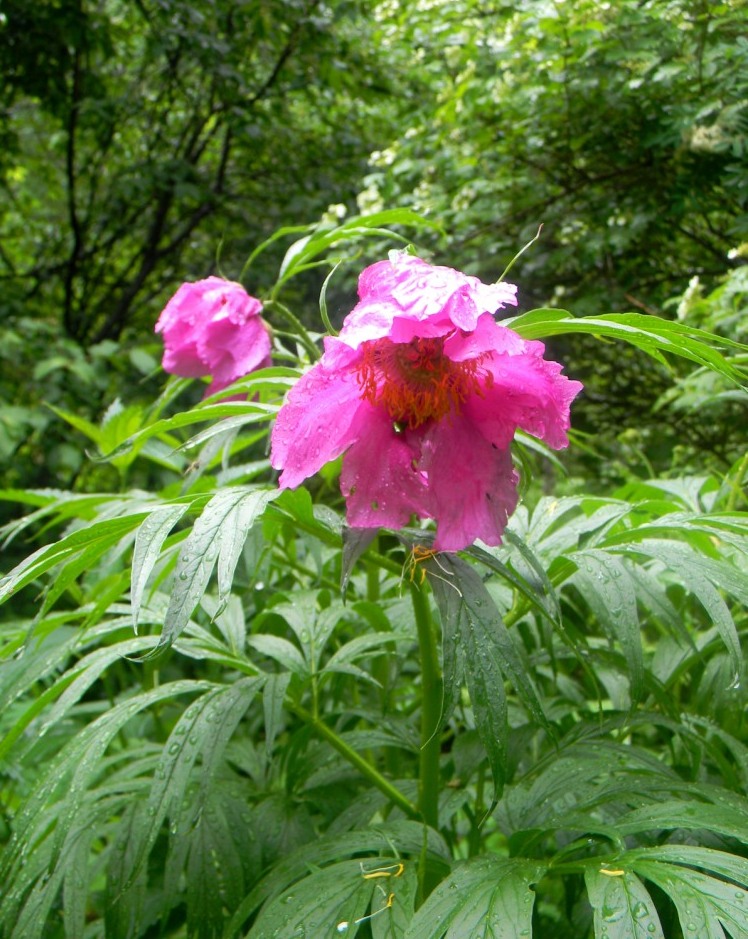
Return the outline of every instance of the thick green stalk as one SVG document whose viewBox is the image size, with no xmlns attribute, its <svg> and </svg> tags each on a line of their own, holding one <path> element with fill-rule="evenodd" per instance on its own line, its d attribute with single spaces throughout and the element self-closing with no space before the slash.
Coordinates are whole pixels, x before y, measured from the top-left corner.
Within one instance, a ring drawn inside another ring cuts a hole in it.
<svg viewBox="0 0 748 939">
<path fill-rule="evenodd" d="M 424 824 L 438 830 L 439 818 L 440 773 L 439 768 L 441 745 L 439 729 L 442 709 L 442 680 L 435 632 L 428 595 L 424 586 L 411 583 L 411 593 L 417 630 L 421 663 L 421 743 L 419 769 L 418 807 Z M 439 883 L 427 869 L 426 846 L 425 841 L 419 867 L 418 903 L 422 903 Z"/>
<path fill-rule="evenodd" d="M 302 719 L 306 722 L 338 752 L 378 789 L 394 804 L 398 806 L 410 818 L 419 820 L 421 816 L 418 807 L 412 804 L 408 798 L 383 776 L 365 759 L 353 749 L 331 728 L 300 705 L 291 705 L 291 709 Z"/>
<path fill-rule="evenodd" d="M 440 751 L 440 737 L 438 730 L 441 718 L 442 698 L 442 683 L 437 645 L 428 597 L 424 588 L 414 583 L 410 587 L 415 616 L 420 651 L 422 700 L 421 705 L 421 743 L 419 773 L 419 808 L 424 821 L 436 830 L 439 822 L 438 800 L 440 789 L 439 767 Z"/>
</svg>

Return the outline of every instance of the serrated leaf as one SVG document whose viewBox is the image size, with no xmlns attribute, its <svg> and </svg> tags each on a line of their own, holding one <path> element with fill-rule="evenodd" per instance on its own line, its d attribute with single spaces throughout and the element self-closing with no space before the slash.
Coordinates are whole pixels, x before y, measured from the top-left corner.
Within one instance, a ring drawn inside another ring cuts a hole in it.
<svg viewBox="0 0 748 939">
<path fill-rule="evenodd" d="M 154 510 L 143 522 L 136 533 L 131 568 L 131 603 L 134 629 L 137 631 L 140 610 L 146 584 L 155 564 L 159 557 L 165 539 L 187 510 L 187 504 L 163 505 Z"/>
<path fill-rule="evenodd" d="M 230 738 L 262 684 L 261 678 L 244 678 L 230 686 L 214 688 L 189 705 L 178 721 L 164 746 L 154 777 L 146 808 L 148 827 L 138 832 L 137 848 L 133 848 L 131 866 L 124 878 L 124 888 L 129 887 L 145 861 L 159 833 L 162 824 L 168 815 L 176 823 L 192 776 L 193 767 L 198 757 L 202 759 L 201 782 L 200 788 L 205 799 L 210 779 L 219 767 L 221 758 Z"/>
<path fill-rule="evenodd" d="M 491 597 L 476 570 L 455 555 L 444 554 L 425 563 L 441 616 L 445 650 L 455 645 L 454 632 L 459 636 L 457 642 L 464 659 L 466 678 L 484 745 L 491 748 L 492 770 L 500 774 L 505 754 L 506 726 L 505 696 L 503 686 L 504 674 L 511 681 L 522 702 L 536 721 L 551 732 L 532 679 Z M 445 690 L 455 677 L 448 675 L 445 663 Z M 505 729 L 497 736 L 500 726 Z M 494 780 L 499 787 L 499 777 Z"/>
<path fill-rule="evenodd" d="M 241 930 L 243 923 L 263 902 L 292 893 L 291 887 L 301 878 L 305 876 L 313 865 L 321 865 L 346 857 L 359 857 L 359 862 L 368 865 L 370 858 L 361 858 L 361 855 L 386 854 L 380 866 L 388 865 L 393 862 L 392 852 L 398 852 L 397 857 L 420 856 L 426 836 L 427 857 L 431 865 L 442 870 L 449 864 L 450 852 L 441 835 L 429 828 L 424 834 L 424 826 L 419 822 L 404 820 L 382 826 L 369 828 L 362 831 L 344 832 L 320 838 L 312 844 L 304 846 L 278 862 L 245 899 L 235 913 L 225 933 L 226 939 L 233 939 Z"/>
<path fill-rule="evenodd" d="M 626 567 L 621 559 L 600 550 L 590 549 L 584 551 L 569 553 L 569 558 L 576 564 L 578 569 L 571 579 L 578 587 L 582 596 L 599 622 L 619 641 L 629 669 L 632 697 L 635 702 L 641 697 L 644 681 L 644 665 L 635 588 Z"/>
<path fill-rule="evenodd" d="M 617 822 L 617 828 L 623 835 L 634 834 L 653 830 L 682 828 L 691 830 L 705 829 L 748 844 L 748 805 L 742 813 L 735 805 L 727 807 L 689 800 L 688 802 L 678 801 L 669 801 L 643 807 L 624 816 Z"/>
<path fill-rule="evenodd" d="M 272 757 L 273 744 L 277 733 L 280 728 L 285 697 L 291 677 L 290 673 L 278 673 L 267 676 L 263 694 L 263 703 L 265 723 L 265 746 L 268 759 Z"/>
<path fill-rule="evenodd" d="M 661 363 L 666 363 L 664 353 L 680 356 L 719 373 L 739 384 L 744 380 L 741 372 L 719 351 L 719 347 L 744 351 L 745 347 L 739 343 L 709 332 L 647 314 L 629 313 L 576 318 L 563 309 L 537 309 L 511 320 L 509 325 L 525 339 L 541 338 L 568 333 L 584 333 L 621 340 L 641 349 Z"/>
<path fill-rule="evenodd" d="M 675 904 L 684 936 L 692 935 L 704 939 L 725 939 L 724 925 L 733 939 L 748 939 L 748 903 L 746 899 L 746 890 L 689 868 L 659 861 L 637 859 L 635 866 L 640 875 L 657 884 Z"/>
<path fill-rule="evenodd" d="M 545 870 L 544 865 L 527 860 L 484 857 L 472 860 L 456 868 L 452 874 L 438 886 L 416 913 L 405 934 L 405 939 L 466 939 L 524 939 L 532 935 L 532 914 L 534 895 L 531 885 L 541 878 Z"/>
<path fill-rule="evenodd" d="M 649 893 L 636 875 L 630 872 L 607 874 L 605 869 L 589 869 L 584 873 L 589 898 L 594 914 L 595 939 L 665 939 L 657 912 Z"/>
<path fill-rule="evenodd" d="M 274 936 L 299 934 L 328 939 L 341 936 L 354 937 L 358 931 L 357 920 L 365 915 L 371 903 L 374 909 L 385 906 L 388 895 L 375 880 L 363 878 L 361 861 L 347 859 L 315 872 L 294 885 L 292 894 L 271 900 L 262 910 L 255 924 L 246 935 L 248 939 L 270 939 Z M 371 860 L 371 867 L 380 867 L 393 863 L 391 858 L 375 858 Z"/>
<path fill-rule="evenodd" d="M 370 920 L 369 925 L 373 939 L 404 939 L 410 923 L 413 917 L 417 895 L 418 881 L 418 872 L 415 864 L 409 864 L 391 885 L 395 888 L 395 900 L 390 907 L 378 914 Z"/>
<path fill-rule="evenodd" d="M 671 540 L 648 538 L 635 546 L 635 550 L 643 552 L 660 561 L 681 578 L 687 590 L 697 598 L 718 630 L 728 651 L 734 676 L 738 676 L 742 659 L 740 642 L 732 615 L 714 584 L 714 580 L 721 586 L 732 587 L 739 596 L 745 588 L 736 569 L 728 562 L 713 562 L 682 543 Z M 733 577 L 737 579 L 735 585 L 731 583 Z"/>
<path fill-rule="evenodd" d="M 279 490 L 234 488 L 221 491 L 212 497 L 195 523 L 192 531 L 181 548 L 174 575 L 174 582 L 159 644 L 151 655 L 156 655 L 172 644 L 181 633 L 205 591 L 217 561 L 218 564 L 219 601 L 225 600 L 230 590 L 235 568 L 249 530 L 270 502 L 278 497 Z"/>
<path fill-rule="evenodd" d="M 44 546 L 31 554 L 7 575 L 0 580 L 0 603 L 66 559 L 83 551 L 87 551 L 89 565 L 140 524 L 147 516 L 148 512 L 135 512 L 133 514 L 91 523 L 84 529 L 71 533 L 52 545 Z"/>
<path fill-rule="evenodd" d="M 31 886 L 36 897 L 45 885 L 34 884 L 34 870 L 24 862 L 28 844 L 36 843 L 35 853 L 42 859 L 47 855 L 45 872 L 53 871 L 52 877 L 63 877 L 66 865 L 59 862 L 63 845 L 70 847 L 82 818 L 81 811 L 90 783 L 101 770 L 103 757 L 113 738 L 127 722 L 142 710 L 161 701 L 184 694 L 210 689 L 209 683 L 184 680 L 165 684 L 115 705 L 77 734 L 49 764 L 30 797 L 15 816 L 13 834 L 5 849 L 0 877 L 4 883 L 14 883 L 19 893 Z M 5 897 L 0 913 L 5 921 L 17 900 L 18 893 Z M 48 815 L 50 802 L 54 805 L 53 816 Z"/>
<path fill-rule="evenodd" d="M 284 638 L 271 635 L 261 634 L 247 637 L 247 644 L 262 654 L 272 658 L 289 671 L 302 677 L 308 676 L 309 668 L 300 651 L 290 642 Z"/>
</svg>

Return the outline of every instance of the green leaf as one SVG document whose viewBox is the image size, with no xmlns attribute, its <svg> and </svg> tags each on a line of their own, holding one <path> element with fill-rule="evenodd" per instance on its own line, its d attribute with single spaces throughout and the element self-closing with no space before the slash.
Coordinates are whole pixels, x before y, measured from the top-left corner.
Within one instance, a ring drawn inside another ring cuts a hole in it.
<svg viewBox="0 0 748 939">
<path fill-rule="evenodd" d="M 372 910 L 386 906 L 388 894 L 375 879 L 366 879 L 362 872 L 392 864 L 392 858 L 372 858 L 363 862 L 356 860 L 341 861 L 314 873 L 294 885 L 293 893 L 271 900 L 262 910 L 254 926 L 247 934 L 247 939 L 269 939 L 273 936 L 287 935 L 312 936 L 323 938 L 337 936 L 354 937 L 358 931 L 357 920 L 364 916 L 371 903 Z"/>
<path fill-rule="evenodd" d="M 663 353 L 673 354 L 690 360 L 719 373 L 739 384 L 743 383 L 743 374 L 719 351 L 719 347 L 744 351 L 746 347 L 727 338 L 677 322 L 645 314 L 631 313 L 576 318 L 562 309 L 537 309 L 529 312 L 506 323 L 525 339 L 534 339 L 569 333 L 584 333 L 625 341 L 641 349 L 661 363 L 667 363 Z"/>
<path fill-rule="evenodd" d="M 416 913 L 405 935 L 405 939 L 467 939 L 524 939 L 532 935 L 532 915 L 534 895 L 531 885 L 542 877 L 545 869 L 542 864 L 522 859 L 484 857 L 475 859 L 457 867 L 451 875 L 438 886 Z"/>
<path fill-rule="evenodd" d="M 168 683 L 116 704 L 78 733 L 48 765 L 47 771 L 38 781 L 33 792 L 15 816 L 13 834 L 4 852 L 0 876 L 4 883 L 14 883 L 18 889 L 5 897 L 0 908 L 0 919 L 6 921 L 11 916 L 24 890 L 32 886 L 37 893 L 44 886 L 36 883 L 33 868 L 25 863 L 28 844 L 35 843 L 40 859 L 48 852 L 45 875 L 53 870 L 53 877 L 63 877 L 66 860 L 63 845 L 70 846 L 76 835 L 77 827 L 82 821 L 82 809 L 90 784 L 103 769 L 102 758 L 112 740 L 128 721 L 144 709 L 165 700 L 210 689 L 209 683 L 189 680 Z M 50 818 L 50 805 L 55 807 Z"/>
<path fill-rule="evenodd" d="M 245 487 L 234 487 L 219 492 L 209 501 L 180 550 L 174 576 L 174 582 L 159 644 L 150 656 L 157 655 L 172 644 L 181 633 L 205 591 L 216 563 L 218 567 L 219 604 L 225 602 L 231 587 L 234 571 L 249 530 L 271 501 L 278 497 L 279 490 L 257 489 Z"/>
<path fill-rule="evenodd" d="M 131 569 L 131 603 L 134 628 L 137 632 L 140 610 L 147 581 L 159 556 L 165 539 L 173 528 L 186 512 L 188 506 L 184 504 L 160 506 L 145 519 L 136 534 Z"/>
<path fill-rule="evenodd" d="M 104 462 L 116 459 L 131 452 L 135 455 L 143 448 L 147 441 L 154 437 L 160 437 L 180 428 L 203 422 L 217 423 L 224 418 L 236 418 L 231 427 L 235 428 L 254 423 L 267 423 L 276 415 L 279 406 L 258 402 L 233 400 L 210 404 L 211 398 L 188 411 L 179 413 L 169 418 L 160 419 L 138 431 L 110 452 L 102 455 L 99 459 Z M 174 446 L 178 445 L 175 440 Z"/>
<path fill-rule="evenodd" d="M 393 647 L 395 643 L 406 643 L 412 646 L 413 636 L 406 633 L 400 632 L 386 632 L 367 635 L 358 636 L 341 646 L 326 663 L 322 671 L 333 670 L 342 663 L 352 663 L 357 659 L 369 655 L 373 650 L 388 651 Z"/>
<path fill-rule="evenodd" d="M 636 810 L 624 816 L 615 825 L 622 835 L 637 834 L 642 832 L 683 828 L 689 830 L 705 829 L 730 838 L 734 838 L 748 845 L 748 803 L 742 811 L 735 805 L 727 807 L 690 800 L 688 802 L 678 801 L 662 802 Z"/>
<path fill-rule="evenodd" d="M 235 913 L 225 933 L 225 939 L 233 939 L 241 929 L 244 922 L 263 902 L 290 895 L 295 896 L 295 884 L 307 875 L 310 869 L 342 858 L 359 857 L 358 864 L 364 864 L 367 870 L 376 866 L 374 858 L 360 857 L 364 855 L 380 854 L 381 866 L 391 865 L 396 860 L 420 856 L 426 838 L 428 863 L 441 871 L 449 864 L 450 850 L 439 834 L 429 828 L 424 834 L 424 826 L 418 822 L 404 820 L 359 831 L 338 833 L 317 839 L 313 844 L 306 845 L 279 861 L 266 875 L 245 899 Z M 406 860 L 406 869 L 411 865 Z"/>
<path fill-rule="evenodd" d="M 143 924 L 147 892 L 147 873 L 144 868 L 126 890 L 123 885 L 135 861 L 134 853 L 138 848 L 141 838 L 141 832 L 148 828 L 145 801 L 133 799 L 126 807 L 116 833 L 116 838 L 108 859 L 104 919 L 107 935 L 137 936 Z"/>
<path fill-rule="evenodd" d="M 415 864 L 409 864 L 397 879 L 391 882 L 395 895 L 395 900 L 389 908 L 379 913 L 370 920 L 369 925 L 372 935 L 372 939 L 404 939 L 414 912 L 417 897 L 418 879 L 418 872 Z"/>
<path fill-rule="evenodd" d="M 109 666 L 123 657 L 136 655 L 154 644 L 154 637 L 143 637 L 96 649 L 76 663 L 48 688 L 36 694 L 24 713 L 16 718 L 12 726 L 0 742 L 0 758 L 2 758 L 31 723 L 51 702 L 57 699 L 55 704 L 35 728 L 35 740 L 50 731 L 57 724 Z M 50 664 L 46 654 L 42 656 L 37 654 L 24 657 L 39 665 Z M 35 670 L 24 675 L 27 690 L 33 683 L 41 675 L 34 675 Z M 60 666 L 62 648 L 55 645 L 54 666 Z M 76 635 L 69 644 L 69 652 L 80 642 Z M 23 658 L 15 662 L 24 662 Z"/>
<path fill-rule="evenodd" d="M 455 555 L 442 554 L 426 562 L 432 588 L 441 614 L 443 637 L 445 704 L 454 699 L 455 691 L 460 678 L 452 669 L 458 665 L 458 656 L 464 659 L 464 671 L 480 735 L 489 756 L 497 793 L 503 784 L 506 753 L 507 724 L 506 699 L 504 689 L 504 673 L 511 680 L 521 700 L 536 721 L 550 732 L 550 728 L 531 677 L 491 597 L 476 570 Z"/>
<path fill-rule="evenodd" d="M 267 634 L 251 635 L 247 639 L 247 644 L 262 654 L 276 661 L 291 673 L 296 674 L 303 678 L 309 676 L 309 667 L 297 647 L 284 638 Z"/>
<path fill-rule="evenodd" d="M 604 869 L 588 869 L 585 873 L 585 880 L 591 905 L 594 913 L 595 939 L 665 939 L 656 909 L 648 892 L 637 876 L 629 871 L 619 874 L 606 874 Z"/>
<path fill-rule="evenodd" d="M 716 562 L 704 557 L 689 545 L 671 540 L 648 538 L 636 545 L 635 549 L 659 560 L 682 579 L 685 588 L 697 598 L 704 608 L 713 624 L 717 627 L 729 654 L 734 676 L 739 674 L 742 657 L 740 642 L 733 618 L 728 607 L 720 595 L 715 583 L 741 595 L 745 589 L 741 576 L 735 567 L 727 561 Z"/>
<path fill-rule="evenodd" d="M 230 686 L 214 688 L 189 705 L 178 721 L 164 746 L 154 777 L 146 807 L 148 827 L 140 830 L 136 848 L 132 850 L 131 864 L 123 879 L 125 888 L 130 885 L 153 847 L 163 822 L 168 815 L 176 827 L 197 757 L 201 757 L 202 763 L 200 788 L 204 802 L 212 776 L 220 769 L 221 759 L 229 740 L 263 682 L 262 678 L 244 678 Z"/>
<path fill-rule="evenodd" d="M 697 936 L 701 939 L 725 939 L 724 925 L 733 939 L 748 939 L 748 903 L 745 889 L 748 885 L 745 875 L 738 881 L 742 889 L 734 883 L 729 883 L 683 866 L 656 860 L 645 860 L 640 857 L 633 864 L 640 875 L 657 884 L 675 904 L 684 936 Z"/>
<path fill-rule="evenodd" d="M 702 869 L 741 884 L 748 884 L 748 861 L 744 857 L 713 849 L 691 844 L 664 844 L 658 846 L 630 851 L 625 855 L 626 863 L 638 864 L 640 859 L 651 861 L 664 861 L 671 864 L 679 864 Z"/>
<path fill-rule="evenodd" d="M 268 759 L 272 757 L 273 744 L 278 731 L 281 725 L 285 697 L 291 677 L 287 672 L 268 675 L 266 679 L 263 696 L 265 740 L 265 746 Z"/>
<path fill-rule="evenodd" d="M 281 285 L 308 267 L 313 259 L 328 251 L 332 246 L 354 241 L 364 237 L 381 237 L 407 243 L 408 239 L 381 226 L 402 225 L 440 229 L 439 224 L 420 215 L 409 209 L 403 208 L 383 211 L 369 215 L 352 217 L 341 225 L 333 228 L 322 227 L 310 233 L 290 246 L 281 264 L 277 284 Z"/>
<path fill-rule="evenodd" d="M 64 560 L 86 550 L 89 564 L 102 555 L 141 523 L 147 516 L 148 512 L 135 512 L 128 515 L 92 523 L 85 528 L 70 534 L 54 544 L 42 547 L 30 555 L 0 581 L 0 603 L 15 593 Z"/>
<path fill-rule="evenodd" d="M 631 696 L 635 702 L 641 697 L 644 683 L 644 667 L 635 586 L 622 559 L 595 549 L 589 549 L 571 553 L 567 556 L 577 565 L 577 571 L 572 578 L 595 617 L 621 645 L 629 670 L 631 685 Z"/>
<path fill-rule="evenodd" d="M 215 786 L 200 803 L 195 820 L 184 836 L 188 853 L 186 869 L 182 875 L 189 886 L 187 893 L 187 913 L 188 935 L 201 939 L 217 939 L 223 932 L 225 910 L 233 910 L 238 906 L 244 896 L 249 875 L 258 873 L 259 852 L 252 840 L 251 829 L 247 822 L 246 804 Z M 176 881 L 174 895 L 179 888 L 179 880 Z"/>
</svg>

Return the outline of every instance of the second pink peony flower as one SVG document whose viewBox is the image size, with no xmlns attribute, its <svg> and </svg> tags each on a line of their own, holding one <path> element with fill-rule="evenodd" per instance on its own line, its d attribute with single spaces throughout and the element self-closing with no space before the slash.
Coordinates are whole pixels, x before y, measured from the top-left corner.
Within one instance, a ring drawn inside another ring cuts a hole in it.
<svg viewBox="0 0 748 939">
<path fill-rule="evenodd" d="M 213 376 L 206 394 L 216 393 L 240 377 L 270 364 L 271 343 L 267 327 L 261 317 L 262 303 L 247 293 L 241 284 L 213 276 L 196 282 L 182 284 L 163 310 L 156 324 L 155 331 L 163 334 L 164 345 L 163 368 L 167 372 L 184 377 Z"/>
</svg>

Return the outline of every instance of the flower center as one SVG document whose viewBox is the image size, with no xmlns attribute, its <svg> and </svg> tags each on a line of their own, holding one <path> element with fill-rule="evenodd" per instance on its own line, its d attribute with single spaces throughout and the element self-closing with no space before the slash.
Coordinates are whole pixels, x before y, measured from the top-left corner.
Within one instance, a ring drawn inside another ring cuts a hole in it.
<svg viewBox="0 0 748 939">
<path fill-rule="evenodd" d="M 455 362 L 443 353 L 444 338 L 416 338 L 407 343 L 394 343 L 388 338 L 362 343 L 362 359 L 358 366 L 358 381 L 361 386 L 363 399 L 384 408 L 393 421 L 413 429 L 432 419 L 439 420 L 452 413 L 458 414 L 463 403 L 473 394 L 482 395 L 482 387 L 490 387 L 492 375 L 480 366 L 484 355 L 468 361 Z"/>
</svg>

